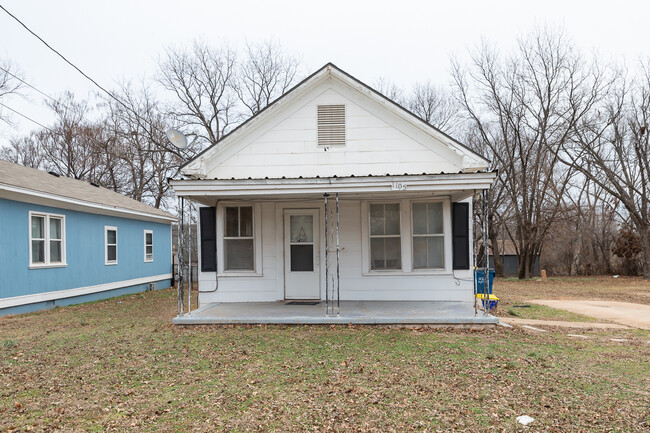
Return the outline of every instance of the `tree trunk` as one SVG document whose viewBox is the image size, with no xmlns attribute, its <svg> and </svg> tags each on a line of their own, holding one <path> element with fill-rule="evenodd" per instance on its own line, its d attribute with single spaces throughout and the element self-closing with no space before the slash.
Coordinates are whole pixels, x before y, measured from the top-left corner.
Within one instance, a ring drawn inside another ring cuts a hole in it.
<svg viewBox="0 0 650 433">
<path fill-rule="evenodd" d="M 496 277 L 503 277 L 504 275 L 503 265 L 501 261 L 500 252 L 500 246 L 498 242 L 498 234 L 496 234 L 494 230 L 491 230 L 489 235 L 490 239 L 490 244 L 492 251 L 492 255 L 494 263 L 495 273 Z"/>
<path fill-rule="evenodd" d="M 642 259 L 643 261 L 642 266 L 643 274 L 643 278 L 650 281 L 650 227 L 644 225 L 640 231 L 641 236 L 642 254 Z"/>
</svg>

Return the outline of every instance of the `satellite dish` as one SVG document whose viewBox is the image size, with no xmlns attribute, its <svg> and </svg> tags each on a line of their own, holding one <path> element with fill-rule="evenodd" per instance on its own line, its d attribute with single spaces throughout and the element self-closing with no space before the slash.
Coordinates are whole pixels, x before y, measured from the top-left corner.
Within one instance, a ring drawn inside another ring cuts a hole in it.
<svg viewBox="0 0 650 433">
<path fill-rule="evenodd" d="M 188 144 L 187 139 L 183 133 L 178 130 L 174 129 L 170 129 L 166 131 L 166 135 L 168 139 L 172 145 L 179 149 L 185 149 Z"/>
</svg>

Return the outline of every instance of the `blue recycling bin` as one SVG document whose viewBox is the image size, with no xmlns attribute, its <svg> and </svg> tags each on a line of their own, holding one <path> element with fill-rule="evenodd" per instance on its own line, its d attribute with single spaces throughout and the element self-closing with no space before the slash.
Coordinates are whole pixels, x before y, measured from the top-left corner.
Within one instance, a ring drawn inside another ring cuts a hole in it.
<svg viewBox="0 0 650 433">
<path fill-rule="evenodd" d="M 475 269 L 475 277 L 477 289 L 477 294 L 485 294 L 485 274 L 486 268 L 480 269 Z M 489 268 L 488 275 L 488 285 L 487 283 L 488 293 L 486 294 L 491 295 L 493 292 L 493 283 L 495 275 L 495 270 Z"/>
</svg>

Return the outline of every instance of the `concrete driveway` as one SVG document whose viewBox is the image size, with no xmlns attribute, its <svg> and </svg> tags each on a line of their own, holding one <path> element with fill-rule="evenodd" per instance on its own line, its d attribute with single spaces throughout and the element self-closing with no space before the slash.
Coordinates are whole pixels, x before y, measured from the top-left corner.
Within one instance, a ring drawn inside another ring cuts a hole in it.
<svg viewBox="0 0 650 433">
<path fill-rule="evenodd" d="M 650 329 L 650 305 L 623 302 L 609 301 L 575 300 L 532 300 L 531 303 L 537 304 L 568 311 L 633 327 L 643 329 Z"/>
</svg>

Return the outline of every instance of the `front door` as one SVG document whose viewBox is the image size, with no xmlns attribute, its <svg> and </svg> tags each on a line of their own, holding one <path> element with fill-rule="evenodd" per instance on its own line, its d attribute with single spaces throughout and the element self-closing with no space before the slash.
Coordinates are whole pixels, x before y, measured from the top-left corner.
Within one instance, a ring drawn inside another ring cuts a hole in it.
<svg viewBox="0 0 650 433">
<path fill-rule="evenodd" d="M 319 256 L 319 224 L 318 220 L 319 214 L 317 209 L 307 209 L 303 210 L 284 210 L 284 252 L 285 274 L 285 299 L 320 299 Z"/>
</svg>

